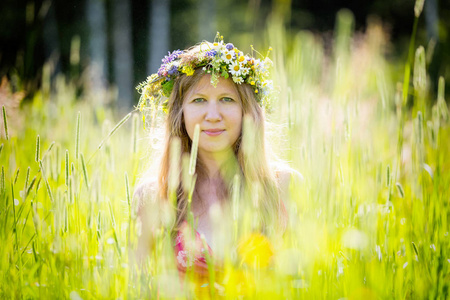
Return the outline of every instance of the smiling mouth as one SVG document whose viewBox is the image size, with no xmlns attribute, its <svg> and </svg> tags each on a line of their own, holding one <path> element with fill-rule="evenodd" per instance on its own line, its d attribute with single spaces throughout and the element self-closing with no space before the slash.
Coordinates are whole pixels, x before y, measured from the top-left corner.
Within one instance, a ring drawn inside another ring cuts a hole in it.
<svg viewBox="0 0 450 300">
<path fill-rule="evenodd" d="M 220 129 L 211 129 L 207 130 L 203 130 L 204 133 L 210 136 L 217 136 L 223 133 L 226 130 Z"/>
</svg>

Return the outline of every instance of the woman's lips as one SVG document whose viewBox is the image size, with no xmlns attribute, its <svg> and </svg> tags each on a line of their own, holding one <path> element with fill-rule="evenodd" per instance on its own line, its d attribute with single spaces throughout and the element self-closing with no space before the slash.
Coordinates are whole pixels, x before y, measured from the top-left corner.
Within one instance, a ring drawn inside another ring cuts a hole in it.
<svg viewBox="0 0 450 300">
<path fill-rule="evenodd" d="M 226 130 L 220 129 L 210 129 L 206 130 L 203 130 L 204 133 L 210 136 L 217 136 L 223 133 Z"/>
</svg>

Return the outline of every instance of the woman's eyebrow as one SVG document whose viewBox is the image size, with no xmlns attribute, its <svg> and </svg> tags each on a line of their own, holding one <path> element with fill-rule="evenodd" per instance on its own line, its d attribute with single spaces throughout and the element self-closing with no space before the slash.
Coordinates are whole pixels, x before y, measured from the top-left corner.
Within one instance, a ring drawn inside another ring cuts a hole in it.
<svg viewBox="0 0 450 300">
<path fill-rule="evenodd" d="M 228 92 L 226 92 L 219 94 L 220 97 L 224 97 L 224 96 L 236 98 L 239 96 L 237 94 Z"/>
<path fill-rule="evenodd" d="M 238 98 L 240 97 L 236 94 L 228 92 L 218 93 L 218 98 L 227 97 L 234 98 Z M 196 93 L 194 93 L 188 97 L 191 98 L 196 98 L 200 97 L 205 98 L 209 98 L 209 96 L 200 92 Z"/>
<path fill-rule="evenodd" d="M 204 94 L 200 93 L 194 93 L 190 95 L 189 94 L 189 98 L 196 98 L 201 97 L 205 98 L 208 97 Z"/>
</svg>

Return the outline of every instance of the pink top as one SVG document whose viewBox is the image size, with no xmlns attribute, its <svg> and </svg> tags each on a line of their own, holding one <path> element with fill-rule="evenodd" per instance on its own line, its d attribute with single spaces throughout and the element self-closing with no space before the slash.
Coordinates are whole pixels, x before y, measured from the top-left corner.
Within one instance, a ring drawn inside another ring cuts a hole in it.
<svg viewBox="0 0 450 300">
<path fill-rule="evenodd" d="M 193 267 L 196 274 L 202 276 L 208 276 L 208 267 L 205 255 L 208 250 L 209 255 L 212 256 L 212 250 L 206 243 L 202 241 L 201 235 L 196 231 L 192 230 L 188 223 L 185 220 L 177 234 L 175 241 L 175 247 L 174 247 L 177 263 L 177 267 L 180 273 L 186 273 L 186 269 Z M 195 238 L 190 238 L 190 237 L 195 231 Z M 207 251 L 205 248 L 206 245 Z"/>
<path fill-rule="evenodd" d="M 206 257 L 205 255 L 207 250 L 210 257 L 212 256 L 212 250 L 206 242 L 202 240 L 201 236 L 197 231 L 192 229 L 188 222 L 184 221 L 181 226 L 181 227 L 176 236 L 175 242 L 174 253 L 176 257 L 177 265 L 180 275 L 184 275 L 189 268 L 193 268 L 195 274 L 201 277 L 208 276 L 208 267 Z M 286 209 L 283 202 L 281 202 L 282 207 L 281 208 L 283 214 L 287 215 Z M 213 268 L 217 271 L 221 270 L 216 266 Z M 195 233 L 195 238 L 190 236 Z"/>
</svg>

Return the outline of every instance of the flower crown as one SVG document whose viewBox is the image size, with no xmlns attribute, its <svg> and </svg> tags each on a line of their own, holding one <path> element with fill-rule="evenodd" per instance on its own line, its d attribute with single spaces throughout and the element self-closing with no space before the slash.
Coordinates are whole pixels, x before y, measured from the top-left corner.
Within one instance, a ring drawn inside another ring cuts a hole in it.
<svg viewBox="0 0 450 300">
<path fill-rule="evenodd" d="M 147 109 L 156 109 L 160 107 L 167 113 L 167 101 L 173 89 L 175 79 L 181 75 L 192 76 L 195 70 L 201 67 L 206 73 L 211 75 L 211 85 L 216 86 L 220 76 L 227 78 L 231 77 L 236 84 L 246 83 L 252 86 L 257 100 L 261 106 L 267 107 L 269 103 L 269 97 L 273 89 L 272 81 L 268 79 L 269 75 L 268 68 L 272 65 L 272 61 L 268 58 L 271 48 L 263 59 L 257 59 L 251 56 L 246 55 L 230 43 L 225 44 L 222 37 L 218 32 L 214 43 L 204 42 L 188 50 L 176 50 L 164 57 L 158 72 L 148 77 L 146 81 L 136 87 L 141 94 L 138 106 L 140 111 Z"/>
</svg>

